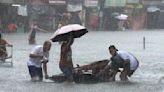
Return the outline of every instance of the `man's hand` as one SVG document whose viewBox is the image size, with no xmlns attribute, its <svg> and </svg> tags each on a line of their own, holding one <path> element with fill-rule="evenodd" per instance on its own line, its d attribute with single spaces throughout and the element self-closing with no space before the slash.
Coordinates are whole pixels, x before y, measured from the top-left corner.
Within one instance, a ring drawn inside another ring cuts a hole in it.
<svg viewBox="0 0 164 92">
<path fill-rule="evenodd" d="M 48 63 L 48 59 L 44 57 L 41 61 L 43 63 Z"/>
<path fill-rule="evenodd" d="M 48 63 L 48 60 L 41 60 L 41 63 Z"/>
</svg>

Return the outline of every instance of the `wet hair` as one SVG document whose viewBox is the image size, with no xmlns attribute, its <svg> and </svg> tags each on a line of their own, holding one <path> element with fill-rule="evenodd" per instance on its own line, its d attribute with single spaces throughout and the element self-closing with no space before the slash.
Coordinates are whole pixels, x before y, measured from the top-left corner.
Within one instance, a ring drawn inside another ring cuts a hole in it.
<svg viewBox="0 0 164 92">
<path fill-rule="evenodd" d="M 44 42 L 44 45 L 51 44 L 51 41 L 47 40 Z"/>
<path fill-rule="evenodd" d="M 118 50 L 114 45 L 110 45 L 109 48 L 109 49 L 113 49 L 112 48 L 117 50 L 118 52 Z"/>
<path fill-rule="evenodd" d="M 43 51 L 49 51 L 51 47 L 51 41 L 47 40 L 43 43 Z M 49 46 L 50 46 L 50 47 L 49 48 Z"/>
</svg>

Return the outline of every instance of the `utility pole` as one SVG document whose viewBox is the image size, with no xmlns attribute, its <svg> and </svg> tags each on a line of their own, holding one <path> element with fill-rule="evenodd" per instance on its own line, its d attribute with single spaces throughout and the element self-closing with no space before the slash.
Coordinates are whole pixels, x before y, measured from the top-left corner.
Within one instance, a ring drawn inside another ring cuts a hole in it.
<svg viewBox="0 0 164 92">
<path fill-rule="evenodd" d="M 100 4 L 99 13 L 98 14 L 100 19 L 98 20 L 100 21 L 99 24 L 99 30 L 102 30 L 103 28 L 103 12 L 105 0 L 99 0 L 99 6 Z"/>
</svg>

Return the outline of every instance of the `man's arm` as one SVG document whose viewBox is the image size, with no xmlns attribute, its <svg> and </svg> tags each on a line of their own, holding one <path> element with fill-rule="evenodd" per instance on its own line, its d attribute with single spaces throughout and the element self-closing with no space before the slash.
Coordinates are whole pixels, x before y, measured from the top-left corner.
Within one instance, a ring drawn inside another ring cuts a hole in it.
<svg viewBox="0 0 164 92">
<path fill-rule="evenodd" d="M 7 46 L 11 47 L 14 46 L 10 43 L 6 41 Z"/>
<path fill-rule="evenodd" d="M 125 65 L 130 63 L 130 60 L 129 59 L 125 59 L 124 61 L 123 59 L 123 66 L 127 66 Z"/>
<path fill-rule="evenodd" d="M 129 66 L 130 68 L 130 61 L 131 60 L 127 59 L 125 61 L 124 59 L 123 66 L 126 70 Z"/>
<path fill-rule="evenodd" d="M 7 41 L 8 40 L 3 39 L 5 42 L 5 44 L 1 46 L 7 46 L 5 45 L 12 47 L 12 44 Z"/>
<path fill-rule="evenodd" d="M 73 39 L 72 34 L 70 34 L 68 38 L 68 40 L 63 49 L 62 47 L 63 52 L 64 51 L 68 50 L 73 43 L 74 41 L 74 37 Z"/>
<path fill-rule="evenodd" d="M 96 75 L 97 77 L 102 75 L 106 73 L 107 72 L 108 73 L 111 68 L 111 60 L 100 72 Z"/>
<path fill-rule="evenodd" d="M 6 51 L 0 48 L 0 52 L 7 53 Z"/>
<path fill-rule="evenodd" d="M 74 42 L 73 33 L 69 33 L 71 34 L 69 35 L 68 40 L 67 47 L 71 46 L 73 43 Z"/>
<path fill-rule="evenodd" d="M 43 32 L 47 32 L 47 31 L 41 28 L 39 28 L 38 25 L 36 29 L 39 31 Z"/>
<path fill-rule="evenodd" d="M 43 62 L 43 69 L 45 76 L 44 75 L 45 79 L 48 79 L 49 75 L 48 77 L 47 68 L 47 63 L 45 62 Z"/>
<path fill-rule="evenodd" d="M 41 55 L 34 54 L 30 54 L 29 57 L 34 58 L 43 58 L 43 56 Z"/>
</svg>

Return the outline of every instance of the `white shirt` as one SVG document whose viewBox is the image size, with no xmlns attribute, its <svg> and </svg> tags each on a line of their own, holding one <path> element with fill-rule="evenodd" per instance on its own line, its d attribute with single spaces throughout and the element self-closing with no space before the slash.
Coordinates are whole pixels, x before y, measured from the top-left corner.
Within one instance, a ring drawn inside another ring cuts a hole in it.
<svg viewBox="0 0 164 92">
<path fill-rule="evenodd" d="M 49 52 L 43 52 L 43 46 L 39 45 L 37 46 L 32 50 L 30 54 L 35 54 L 43 56 L 43 58 L 33 58 L 29 57 L 29 59 L 27 63 L 28 66 L 34 66 L 40 68 L 42 64 L 41 61 L 41 60 L 46 59 L 48 60 L 49 56 Z"/>
<path fill-rule="evenodd" d="M 130 62 L 130 70 L 136 70 L 138 67 L 138 61 L 135 56 L 134 56 L 130 53 L 126 51 L 119 51 L 117 52 L 120 57 L 124 60 L 127 60 L 127 58 Z"/>
</svg>

